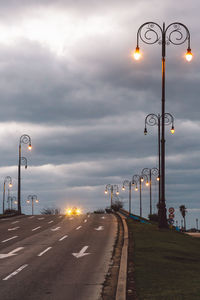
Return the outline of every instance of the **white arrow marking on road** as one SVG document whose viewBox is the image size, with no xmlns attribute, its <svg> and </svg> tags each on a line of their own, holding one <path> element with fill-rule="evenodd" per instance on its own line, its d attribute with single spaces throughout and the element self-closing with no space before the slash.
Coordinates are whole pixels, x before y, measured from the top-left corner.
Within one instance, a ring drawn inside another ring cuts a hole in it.
<svg viewBox="0 0 200 300">
<path fill-rule="evenodd" d="M 99 226 L 98 228 L 95 228 L 95 230 L 99 231 L 104 229 L 103 226 Z"/>
<path fill-rule="evenodd" d="M 31 230 L 33 231 L 37 230 L 42 227 L 40 226 L 37 227 Z"/>
<path fill-rule="evenodd" d="M 20 221 L 15 221 L 10 224 L 13 224 L 20 223 L 18 222 Z"/>
<path fill-rule="evenodd" d="M 19 229 L 21 227 L 16 227 L 12 228 L 9 228 L 8 231 L 13 231 Z"/>
<path fill-rule="evenodd" d="M 25 248 L 24 247 L 20 247 L 18 248 L 17 248 L 13 250 L 6 254 L 0 254 L 0 259 L 6 258 L 11 256 L 18 255 L 15 253 L 21 250 Z"/>
<path fill-rule="evenodd" d="M 63 236 L 63 237 L 58 240 L 61 241 L 68 237 L 68 235 L 67 235 Z"/>
<path fill-rule="evenodd" d="M 79 226 L 75 229 L 78 230 L 83 226 Z"/>
<path fill-rule="evenodd" d="M 56 231 L 60 229 L 62 227 L 57 227 L 53 229 L 50 230 L 52 231 Z"/>
<path fill-rule="evenodd" d="M 90 254 L 92 253 L 85 253 L 85 252 L 89 246 L 84 246 L 80 251 L 79 253 L 73 253 L 71 254 L 77 258 L 79 258 Z"/>
<path fill-rule="evenodd" d="M 17 238 L 19 236 L 14 236 L 12 237 L 7 239 L 1 242 L 4 243 L 10 240 Z"/>
<path fill-rule="evenodd" d="M 85 224 L 87 221 L 87 219 L 85 219 L 84 222 Z"/>
<path fill-rule="evenodd" d="M 50 224 L 55 221 L 52 220 L 47 223 Z"/>
<path fill-rule="evenodd" d="M 26 267 L 28 266 L 28 264 L 24 264 L 26 265 L 23 265 L 15 271 L 3 279 L 3 280 L 7 280 L 16 275 Z"/>
</svg>

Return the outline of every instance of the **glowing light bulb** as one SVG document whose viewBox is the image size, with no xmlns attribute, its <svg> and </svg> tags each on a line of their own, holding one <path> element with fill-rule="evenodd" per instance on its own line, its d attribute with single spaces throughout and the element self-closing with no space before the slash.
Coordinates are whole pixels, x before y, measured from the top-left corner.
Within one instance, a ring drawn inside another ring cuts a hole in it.
<svg viewBox="0 0 200 300">
<path fill-rule="evenodd" d="M 28 150 L 32 150 L 32 148 L 31 144 L 29 144 L 28 149 Z"/>
<path fill-rule="evenodd" d="M 176 133 L 175 132 L 174 126 L 172 126 L 171 131 L 172 134 Z"/>
<path fill-rule="evenodd" d="M 133 56 L 135 60 L 139 60 L 141 57 L 141 55 L 139 47 L 137 46 L 133 54 Z"/>
<path fill-rule="evenodd" d="M 187 61 L 190 62 L 192 60 L 193 56 L 193 55 L 190 48 L 189 49 L 188 47 L 187 52 L 185 55 Z"/>
</svg>

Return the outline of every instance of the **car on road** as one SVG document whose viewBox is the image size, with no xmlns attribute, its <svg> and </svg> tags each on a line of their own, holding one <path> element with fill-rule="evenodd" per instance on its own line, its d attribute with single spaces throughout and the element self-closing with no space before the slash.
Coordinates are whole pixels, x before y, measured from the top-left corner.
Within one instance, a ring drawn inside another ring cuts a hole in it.
<svg viewBox="0 0 200 300">
<path fill-rule="evenodd" d="M 70 216 L 71 215 L 80 215 L 81 213 L 81 209 L 76 207 L 72 207 L 74 208 L 68 208 L 66 211 L 66 215 Z"/>
</svg>

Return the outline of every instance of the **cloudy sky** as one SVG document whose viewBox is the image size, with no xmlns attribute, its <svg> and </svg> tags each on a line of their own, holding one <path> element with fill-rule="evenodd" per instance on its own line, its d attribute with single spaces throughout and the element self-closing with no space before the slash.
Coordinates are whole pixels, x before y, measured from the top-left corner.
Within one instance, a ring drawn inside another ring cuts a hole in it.
<svg viewBox="0 0 200 300">
<path fill-rule="evenodd" d="M 26 214 L 32 211 L 25 201 L 28 195 L 33 193 L 37 195 L 40 203 L 35 205 L 36 213 L 44 207 L 60 207 L 63 211 L 69 205 L 80 205 L 87 211 L 106 207 L 110 202 L 104 194 L 105 185 L 109 183 L 122 185 L 123 180 L 132 178 L 133 174 L 139 174 L 144 167 L 152 168 L 158 166 L 157 147 L 157 127 L 148 128 L 148 135 L 144 137 L 144 118 L 149 113 L 161 113 L 161 46 L 157 44 L 150 46 L 140 43 L 143 54 L 142 61 L 136 62 L 132 59 L 131 54 L 136 45 L 136 34 L 140 25 L 148 21 L 169 24 L 176 21 L 184 23 L 189 29 L 191 34 L 191 47 L 195 57 L 191 63 L 186 62 L 184 58 L 188 43 L 180 46 L 167 45 L 166 72 L 166 111 L 174 115 L 176 131 L 175 135 L 170 135 L 170 127 L 166 127 L 166 199 L 167 207 L 172 206 L 177 209 L 183 203 L 188 209 L 188 225 L 194 227 L 196 218 L 200 218 L 200 200 L 199 191 L 200 169 L 200 123 L 199 119 L 200 105 L 199 67 L 200 63 L 198 51 L 200 45 L 199 28 L 199 1 L 193 0 L 190 4 L 185 0 L 175 2 L 170 0 L 111 1 L 81 0 L 77 1 L 63 0 L 54 1 L 50 0 L 32 1 L 11 0 L 0 2 L 0 152 L 1 161 L 0 174 L 3 183 L 5 176 L 10 175 L 13 179 L 12 195 L 17 195 L 17 171 L 19 138 L 23 133 L 31 136 L 33 149 L 30 154 L 23 144 L 23 154 L 28 160 L 28 170 L 22 169 L 22 209 Z M 149 190 L 143 188 L 143 215 L 147 217 L 149 206 Z M 135 213 L 139 213 L 139 194 L 133 191 L 133 208 Z M 153 209 L 155 210 L 158 187 L 153 184 Z M 126 207 L 129 194 L 125 191 L 120 193 Z M 180 221 L 180 213 L 176 210 L 176 219 Z"/>
</svg>

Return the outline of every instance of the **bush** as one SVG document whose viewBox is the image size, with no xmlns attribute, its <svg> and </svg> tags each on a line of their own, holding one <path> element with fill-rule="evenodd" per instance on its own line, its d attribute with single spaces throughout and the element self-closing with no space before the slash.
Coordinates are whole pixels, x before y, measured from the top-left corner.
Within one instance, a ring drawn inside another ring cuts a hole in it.
<svg viewBox="0 0 200 300">
<path fill-rule="evenodd" d="M 104 214 L 105 212 L 105 210 L 103 209 L 98 209 L 94 211 L 94 213 L 99 214 Z"/>
</svg>

